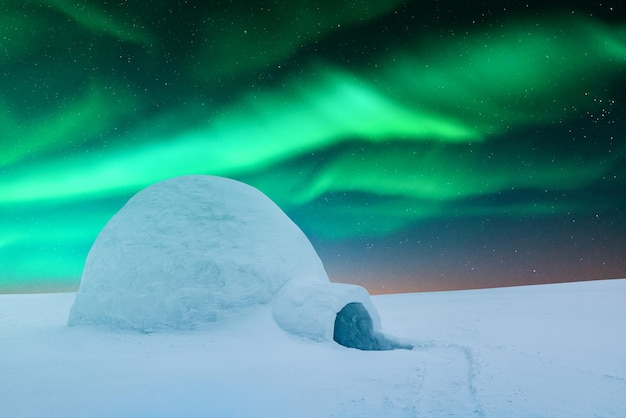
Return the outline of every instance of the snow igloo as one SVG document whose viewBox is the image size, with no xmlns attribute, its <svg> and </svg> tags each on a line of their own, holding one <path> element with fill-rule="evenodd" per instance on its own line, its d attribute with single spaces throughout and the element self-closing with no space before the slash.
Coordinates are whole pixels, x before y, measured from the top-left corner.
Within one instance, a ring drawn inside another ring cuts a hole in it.
<svg viewBox="0 0 626 418">
<path fill-rule="evenodd" d="M 144 332 L 196 329 L 204 324 L 244 315 L 257 305 L 270 304 L 274 319 L 285 331 L 316 340 L 333 340 L 345 346 L 363 349 L 395 349 L 394 344 L 380 333 L 380 319 L 365 288 L 354 285 L 331 283 L 321 261 L 309 240 L 281 209 L 259 190 L 237 181 L 216 176 L 194 175 L 169 179 L 147 187 L 133 196 L 100 232 L 88 254 L 77 294 L 68 319 L 68 325 L 102 325 L 115 329 L 130 329 Z"/>
</svg>

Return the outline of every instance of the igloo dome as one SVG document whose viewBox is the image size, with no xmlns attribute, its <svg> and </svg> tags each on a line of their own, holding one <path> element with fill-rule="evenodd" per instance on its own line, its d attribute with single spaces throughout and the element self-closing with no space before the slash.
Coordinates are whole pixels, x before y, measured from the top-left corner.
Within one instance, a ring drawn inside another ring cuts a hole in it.
<svg viewBox="0 0 626 418">
<path fill-rule="evenodd" d="M 77 294 L 68 319 L 68 325 L 105 325 L 112 328 L 131 329 L 149 332 L 166 329 L 194 329 L 207 322 L 214 322 L 244 314 L 251 307 L 263 304 L 271 304 L 276 322 L 287 331 L 318 340 L 334 339 L 336 317 L 342 308 L 351 303 L 357 303 L 362 306 L 375 331 L 379 326 L 379 318 L 367 292 L 360 286 L 330 283 L 321 261 L 307 237 L 276 204 L 255 188 L 234 180 L 213 176 L 195 175 L 169 179 L 145 188 L 130 199 L 101 231 L 88 254 Z"/>
</svg>

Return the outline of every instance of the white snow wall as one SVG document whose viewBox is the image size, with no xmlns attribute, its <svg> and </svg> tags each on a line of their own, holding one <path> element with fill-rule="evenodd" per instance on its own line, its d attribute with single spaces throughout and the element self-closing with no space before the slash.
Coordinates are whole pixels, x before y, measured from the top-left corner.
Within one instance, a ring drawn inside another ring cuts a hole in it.
<svg viewBox="0 0 626 418">
<path fill-rule="evenodd" d="M 88 255 L 77 294 L 68 319 L 68 325 L 103 325 L 116 329 L 131 329 L 149 332 L 165 329 L 194 329 L 205 323 L 238 316 L 246 312 L 250 307 L 271 302 L 276 322 L 289 332 L 319 340 L 332 340 L 335 316 L 347 303 L 361 302 L 373 318 L 375 327 L 379 327 L 378 316 L 366 290 L 359 286 L 330 283 L 322 263 L 307 237 L 276 204 L 255 188 L 233 180 L 214 176 L 195 175 L 175 178 L 156 183 L 137 193 L 106 225 L 96 239 Z"/>
</svg>

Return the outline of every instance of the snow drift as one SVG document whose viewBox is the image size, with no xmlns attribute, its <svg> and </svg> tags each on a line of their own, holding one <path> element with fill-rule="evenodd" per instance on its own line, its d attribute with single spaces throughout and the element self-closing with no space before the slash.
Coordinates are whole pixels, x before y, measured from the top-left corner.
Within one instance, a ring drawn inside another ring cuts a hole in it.
<svg viewBox="0 0 626 418">
<path fill-rule="evenodd" d="M 271 303 L 276 321 L 287 331 L 317 340 L 330 340 L 334 338 L 336 314 L 349 303 L 360 303 L 372 320 L 372 336 L 380 327 L 380 320 L 366 290 L 359 286 L 331 283 L 317 254 L 305 235 L 276 204 L 255 188 L 233 180 L 214 176 L 195 175 L 171 179 L 153 185 L 139 192 L 108 222 L 95 241 L 88 255 L 77 294 L 68 319 L 69 326 L 89 324 L 151 332 L 164 329 L 195 329 L 204 324 L 238 316 L 250 311 L 253 306 Z M 356 326 L 358 318 L 354 317 L 350 321 Z"/>
</svg>

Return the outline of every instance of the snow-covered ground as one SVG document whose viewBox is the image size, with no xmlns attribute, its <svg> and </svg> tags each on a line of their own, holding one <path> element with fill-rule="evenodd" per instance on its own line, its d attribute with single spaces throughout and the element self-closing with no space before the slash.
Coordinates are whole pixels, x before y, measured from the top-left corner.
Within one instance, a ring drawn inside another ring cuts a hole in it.
<svg viewBox="0 0 626 418">
<path fill-rule="evenodd" d="M 204 330 L 145 334 L 133 331 L 113 331 L 89 327 L 65 327 L 75 294 L 0 295 L 0 417 L 469 417 L 626 417 L 626 279 L 589 282 L 483 290 L 373 296 L 382 320 L 383 331 L 415 345 L 413 350 L 367 351 L 345 348 L 333 342 L 317 342 L 287 333 L 273 321 L 270 307 L 261 304 L 251 315 L 208 325 Z"/>
</svg>

